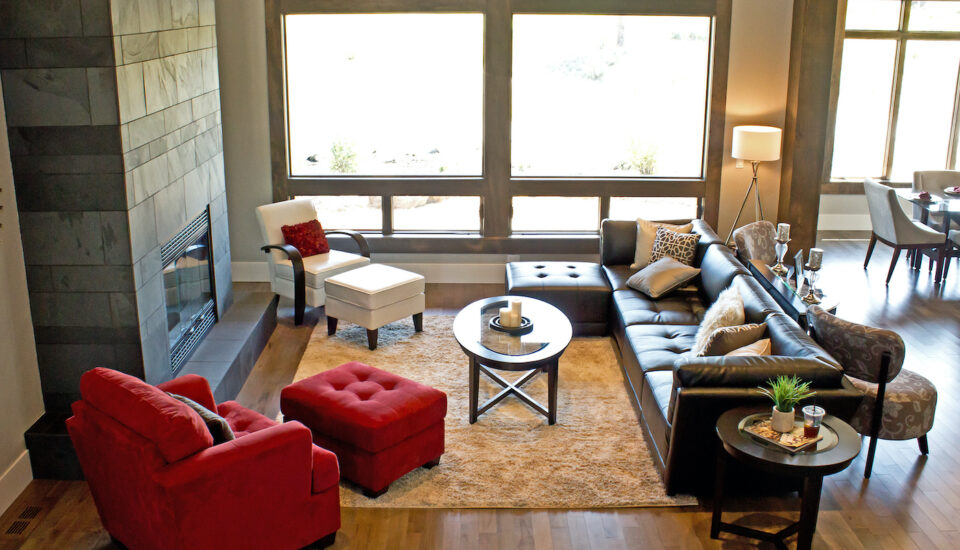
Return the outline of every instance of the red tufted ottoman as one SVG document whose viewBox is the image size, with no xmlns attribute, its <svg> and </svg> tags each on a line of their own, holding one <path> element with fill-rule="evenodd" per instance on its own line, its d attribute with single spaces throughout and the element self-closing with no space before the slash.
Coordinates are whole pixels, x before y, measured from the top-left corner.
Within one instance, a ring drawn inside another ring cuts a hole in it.
<svg viewBox="0 0 960 550">
<path fill-rule="evenodd" d="M 297 420 L 310 428 L 316 444 L 335 453 L 339 461 L 341 476 L 362 487 L 366 496 L 374 498 L 386 492 L 390 484 L 412 470 L 422 466 L 430 468 L 438 464 L 444 449 L 444 419 L 447 407 L 446 393 L 393 374 L 358 362 L 351 362 L 285 387 L 281 393 L 281 409 L 285 420 Z"/>
</svg>

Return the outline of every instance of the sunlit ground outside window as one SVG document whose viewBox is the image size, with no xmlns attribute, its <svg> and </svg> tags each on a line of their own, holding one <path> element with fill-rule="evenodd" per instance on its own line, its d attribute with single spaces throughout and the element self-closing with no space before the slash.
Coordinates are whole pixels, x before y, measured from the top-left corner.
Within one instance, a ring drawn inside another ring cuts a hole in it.
<svg viewBox="0 0 960 550">
<path fill-rule="evenodd" d="M 609 218 L 613 219 L 626 220 L 634 220 L 638 218 L 649 220 L 685 220 L 697 218 L 697 198 L 691 197 L 611 197 L 610 202 Z"/>
</svg>

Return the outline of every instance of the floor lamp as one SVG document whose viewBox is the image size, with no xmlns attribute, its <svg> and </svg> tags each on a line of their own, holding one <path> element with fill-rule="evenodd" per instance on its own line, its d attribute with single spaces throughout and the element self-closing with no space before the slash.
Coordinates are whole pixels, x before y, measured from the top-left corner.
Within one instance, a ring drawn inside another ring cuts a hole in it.
<svg viewBox="0 0 960 550">
<path fill-rule="evenodd" d="M 732 235 L 737 226 L 740 217 L 749 199 L 751 191 L 755 189 L 755 206 L 756 220 L 763 220 L 762 207 L 759 194 L 758 175 L 759 162 L 780 160 L 782 131 L 780 128 L 765 126 L 738 126 L 733 129 L 732 152 L 732 157 L 738 160 L 738 165 L 742 166 L 742 161 L 747 160 L 752 163 L 753 177 L 725 243 L 730 245 Z"/>
</svg>

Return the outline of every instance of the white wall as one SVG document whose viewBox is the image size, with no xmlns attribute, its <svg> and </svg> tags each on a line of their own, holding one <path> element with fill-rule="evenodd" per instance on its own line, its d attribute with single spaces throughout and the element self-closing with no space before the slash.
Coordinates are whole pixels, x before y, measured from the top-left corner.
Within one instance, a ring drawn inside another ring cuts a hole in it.
<svg viewBox="0 0 960 550">
<path fill-rule="evenodd" d="M 0 92 L 0 185 L 0 256 L 0 404 L 3 408 L 0 418 L 0 514 L 5 511 L 33 478 L 24 441 L 24 433 L 44 412 L 30 310 L 10 157 L 5 113 Z"/>
<path fill-rule="evenodd" d="M 271 201 L 270 163 L 267 107 L 264 11 L 263 0 L 217 0 L 218 36 L 225 157 L 232 252 L 235 280 L 244 280 L 264 271 L 255 262 L 261 262 L 259 231 L 253 211 L 255 206 Z M 782 127 L 784 124 L 793 0 L 733 0 L 725 148 L 729 152 L 732 127 L 741 124 L 764 124 Z M 749 168 L 737 169 L 733 160 L 725 153 L 721 181 L 721 207 L 719 229 L 722 236 L 729 230 L 751 176 Z M 767 219 L 776 220 L 779 192 L 780 162 L 761 165 L 760 177 L 764 212 Z M 399 264 L 438 263 L 430 257 L 391 258 Z M 740 223 L 753 221 L 753 210 L 750 206 Z M 500 263 L 504 258 L 486 256 L 482 261 Z M 465 261 L 480 262 L 480 258 Z"/>
</svg>

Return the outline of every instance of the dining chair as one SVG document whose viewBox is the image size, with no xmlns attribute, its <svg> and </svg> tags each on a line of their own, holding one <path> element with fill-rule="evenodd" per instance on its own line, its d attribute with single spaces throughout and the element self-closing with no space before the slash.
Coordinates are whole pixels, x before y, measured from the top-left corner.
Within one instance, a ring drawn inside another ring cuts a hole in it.
<svg viewBox="0 0 960 550">
<path fill-rule="evenodd" d="M 949 270 L 950 260 L 956 257 L 960 257 L 960 230 L 952 230 L 949 234 L 949 238 L 947 241 L 946 250 L 944 254 L 945 258 L 943 272 L 943 279 L 945 282 Z"/>
<path fill-rule="evenodd" d="M 776 264 L 776 228 L 771 221 L 761 220 L 746 225 L 735 230 L 733 234 L 737 256 L 745 265 L 752 259 L 758 260 L 770 266 Z"/>
<path fill-rule="evenodd" d="M 933 250 L 937 255 L 937 266 L 936 281 L 941 281 L 946 246 L 944 234 L 913 220 L 905 213 L 893 188 L 876 182 L 870 178 L 865 178 L 863 183 L 872 227 L 872 232 L 864 263 L 864 270 L 868 265 L 877 241 L 892 247 L 894 251 L 886 279 L 888 285 L 902 250 Z"/>
<path fill-rule="evenodd" d="M 960 185 L 960 171 L 940 170 L 934 171 L 915 171 L 913 177 L 912 190 L 916 192 L 926 191 L 936 196 L 943 196 L 943 189 Z M 928 213 L 928 223 L 942 232 L 944 232 L 944 214 L 933 212 Z M 914 206 L 914 215 L 919 218 L 921 214 L 920 207 Z"/>
<path fill-rule="evenodd" d="M 920 452 L 926 456 L 929 452 L 927 433 L 932 429 L 937 401 L 937 390 L 931 381 L 919 374 L 902 368 L 905 355 L 905 346 L 901 337 L 893 331 L 858 324 L 841 319 L 816 306 L 811 306 L 806 309 L 812 337 L 843 366 L 845 376 L 865 396 L 849 424 L 859 433 L 870 437 L 864 477 L 870 478 L 878 439 L 893 440 L 917 439 Z"/>
</svg>

